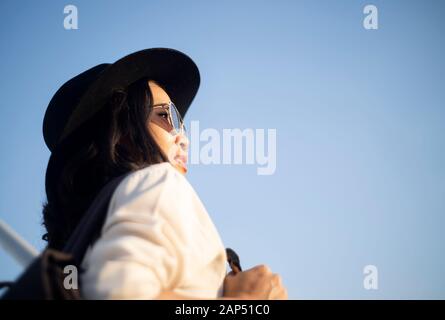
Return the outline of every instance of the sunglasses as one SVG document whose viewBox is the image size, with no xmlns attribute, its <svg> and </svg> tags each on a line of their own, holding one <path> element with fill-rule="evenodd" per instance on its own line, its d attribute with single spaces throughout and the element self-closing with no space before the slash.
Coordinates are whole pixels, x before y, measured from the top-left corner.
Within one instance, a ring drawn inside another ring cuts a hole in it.
<svg viewBox="0 0 445 320">
<path fill-rule="evenodd" d="M 168 103 L 164 104 L 153 105 L 152 110 L 157 113 L 152 117 L 151 121 L 157 124 L 166 130 L 173 135 L 182 134 L 186 135 L 186 129 L 181 116 L 177 108 L 172 101 Z M 160 111 L 154 111 L 156 110 L 162 110 Z"/>
</svg>

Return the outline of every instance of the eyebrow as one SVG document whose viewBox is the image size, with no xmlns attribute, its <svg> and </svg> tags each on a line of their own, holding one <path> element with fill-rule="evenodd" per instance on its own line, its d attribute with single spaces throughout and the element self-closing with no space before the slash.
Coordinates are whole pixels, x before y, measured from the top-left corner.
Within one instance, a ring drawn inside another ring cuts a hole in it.
<svg viewBox="0 0 445 320">
<path fill-rule="evenodd" d="M 169 104 L 169 102 L 165 102 L 167 103 L 160 103 L 152 105 L 152 107 L 161 106 L 168 106 Z"/>
</svg>

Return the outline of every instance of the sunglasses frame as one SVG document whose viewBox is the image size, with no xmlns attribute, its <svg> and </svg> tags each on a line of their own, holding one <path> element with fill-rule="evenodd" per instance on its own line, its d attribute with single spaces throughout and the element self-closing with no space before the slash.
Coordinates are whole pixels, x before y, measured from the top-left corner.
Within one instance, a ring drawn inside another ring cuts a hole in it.
<svg viewBox="0 0 445 320">
<path fill-rule="evenodd" d="M 171 130 L 176 132 L 176 133 L 172 135 L 175 135 L 179 133 L 185 134 L 186 132 L 186 128 L 184 124 L 184 122 L 177 108 L 174 103 L 171 100 L 169 103 L 159 104 L 153 106 L 152 109 L 160 109 L 158 108 L 166 109 L 168 112 L 168 120 L 170 124 L 173 129 Z M 179 128 L 175 128 L 173 121 L 172 112 L 175 112 L 179 120 Z M 167 106 L 168 110 L 166 108 Z"/>
</svg>

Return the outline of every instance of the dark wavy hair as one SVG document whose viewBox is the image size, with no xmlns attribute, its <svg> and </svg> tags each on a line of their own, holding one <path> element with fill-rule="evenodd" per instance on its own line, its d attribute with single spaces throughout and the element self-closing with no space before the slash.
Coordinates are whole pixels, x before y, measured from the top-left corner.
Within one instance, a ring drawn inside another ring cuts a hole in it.
<svg viewBox="0 0 445 320">
<path fill-rule="evenodd" d="M 106 105 L 80 129 L 76 130 L 73 136 L 82 137 L 74 145 L 69 147 L 69 154 L 65 151 L 57 151 L 60 155 L 53 153 L 55 165 L 58 169 L 56 178 L 46 184 L 47 199 L 43 206 L 43 224 L 47 232 L 41 237 L 48 242 L 48 247 L 62 249 L 66 242 L 93 200 L 103 186 L 113 178 L 125 173 L 141 169 L 150 165 L 167 161 L 167 157 L 160 149 L 147 127 L 148 118 L 152 109 L 152 97 L 148 84 L 148 79 L 143 78 L 130 85 L 124 90 L 115 90 Z"/>
</svg>

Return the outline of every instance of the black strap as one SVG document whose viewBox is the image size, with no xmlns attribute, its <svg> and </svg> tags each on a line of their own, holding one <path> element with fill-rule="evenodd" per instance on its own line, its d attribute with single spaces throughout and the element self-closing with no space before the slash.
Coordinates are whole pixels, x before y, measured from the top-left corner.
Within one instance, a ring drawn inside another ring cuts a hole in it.
<svg viewBox="0 0 445 320">
<path fill-rule="evenodd" d="M 99 235 L 104 222 L 112 195 L 119 184 L 129 173 L 127 173 L 113 179 L 104 186 L 94 200 L 68 240 L 63 250 L 63 252 L 73 255 L 74 260 L 77 264 L 79 266 L 90 244 L 94 242 L 95 238 Z"/>
</svg>

